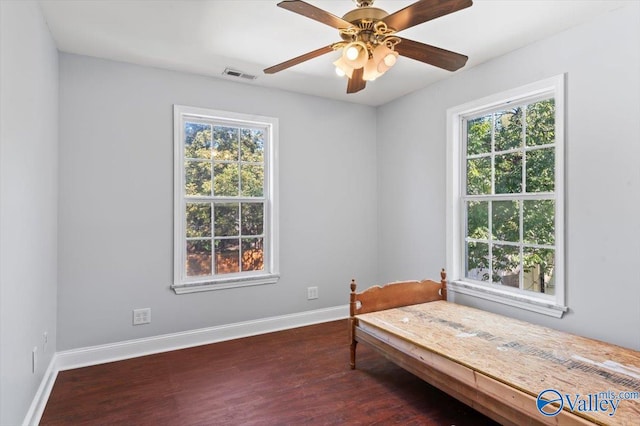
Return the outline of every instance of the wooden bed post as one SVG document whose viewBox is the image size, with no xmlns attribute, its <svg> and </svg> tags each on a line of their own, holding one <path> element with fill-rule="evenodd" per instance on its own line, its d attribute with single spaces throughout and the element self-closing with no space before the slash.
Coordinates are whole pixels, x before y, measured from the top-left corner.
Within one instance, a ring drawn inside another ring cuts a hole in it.
<svg viewBox="0 0 640 426">
<path fill-rule="evenodd" d="M 443 267 L 440 273 L 441 279 L 442 288 L 441 286 L 441 293 L 442 299 L 446 301 L 447 299 L 447 287 L 446 272 L 444 268 Z"/>
<path fill-rule="evenodd" d="M 350 312 L 349 325 L 349 336 L 351 341 L 350 346 L 350 365 L 351 369 L 355 369 L 355 364 L 356 348 L 357 342 L 355 339 L 355 332 L 356 320 L 355 316 L 356 304 L 356 284 L 355 279 L 352 279 L 350 286 L 351 291 L 350 296 L 350 301 L 349 308 Z"/>
</svg>

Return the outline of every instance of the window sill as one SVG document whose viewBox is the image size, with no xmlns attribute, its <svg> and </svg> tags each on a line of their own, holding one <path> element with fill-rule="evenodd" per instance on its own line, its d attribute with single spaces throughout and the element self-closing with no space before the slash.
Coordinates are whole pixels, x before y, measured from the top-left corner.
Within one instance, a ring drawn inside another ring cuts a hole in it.
<svg viewBox="0 0 640 426">
<path fill-rule="evenodd" d="M 213 280 L 209 281 L 174 285 L 170 288 L 177 294 L 185 294 L 208 291 L 220 290 L 241 287 L 253 286 L 269 284 L 274 284 L 279 280 L 280 276 L 276 274 L 271 274 L 267 275 L 260 275 L 248 277 L 241 277 Z"/>
<path fill-rule="evenodd" d="M 448 291 L 472 296 L 499 303 L 527 310 L 557 318 L 562 318 L 563 314 L 568 311 L 568 307 L 555 304 L 551 302 L 505 291 L 500 291 L 496 289 L 483 287 L 484 286 L 462 281 L 450 281 L 447 286 Z"/>
</svg>

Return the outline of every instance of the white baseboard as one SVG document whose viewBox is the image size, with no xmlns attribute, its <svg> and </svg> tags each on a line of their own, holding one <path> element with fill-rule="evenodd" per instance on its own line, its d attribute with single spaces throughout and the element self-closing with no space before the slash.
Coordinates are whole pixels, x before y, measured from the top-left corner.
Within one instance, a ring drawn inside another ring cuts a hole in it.
<svg viewBox="0 0 640 426">
<path fill-rule="evenodd" d="M 50 362 L 28 411 L 23 422 L 23 426 L 38 425 L 53 387 L 59 370 L 57 368 L 56 354 L 54 354 Z"/>
<path fill-rule="evenodd" d="M 347 318 L 349 314 L 348 305 L 260 319 L 157 336 L 58 352 L 55 353 L 22 425 L 38 425 L 59 371 L 89 366 L 164 352 L 278 331 Z"/>
<path fill-rule="evenodd" d="M 314 324 L 348 318 L 348 305 L 266 318 L 163 335 L 65 351 L 57 352 L 57 370 L 60 371 L 110 362 L 174 350 L 256 335 Z"/>
</svg>

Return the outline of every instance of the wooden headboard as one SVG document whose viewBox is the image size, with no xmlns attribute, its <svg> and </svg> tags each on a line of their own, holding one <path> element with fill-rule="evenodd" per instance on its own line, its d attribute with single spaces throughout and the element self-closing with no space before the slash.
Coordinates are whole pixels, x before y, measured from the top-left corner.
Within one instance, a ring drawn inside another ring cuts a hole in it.
<svg viewBox="0 0 640 426">
<path fill-rule="evenodd" d="M 441 281 L 437 282 L 430 280 L 398 282 L 392 283 L 382 286 L 374 286 L 356 294 L 356 284 L 354 279 L 351 283 L 350 308 L 350 316 L 399 307 L 439 300 L 446 300 L 447 296 L 446 291 L 446 273 L 443 268 L 441 272 Z"/>
<path fill-rule="evenodd" d="M 350 344 L 350 361 L 351 369 L 355 369 L 355 355 L 357 342 L 355 338 L 356 329 L 358 322 L 356 315 L 400 307 L 447 299 L 446 284 L 446 273 L 443 268 L 440 273 L 441 281 L 437 282 L 431 280 L 396 282 L 381 286 L 370 287 L 362 292 L 356 293 L 356 284 L 354 279 L 351 283 L 349 330 Z"/>
</svg>

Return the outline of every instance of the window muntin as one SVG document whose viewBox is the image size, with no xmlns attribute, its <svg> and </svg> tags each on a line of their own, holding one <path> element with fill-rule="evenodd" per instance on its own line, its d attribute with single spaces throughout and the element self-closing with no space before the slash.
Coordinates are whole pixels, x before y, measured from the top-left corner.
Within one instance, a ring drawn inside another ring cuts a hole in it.
<svg viewBox="0 0 640 426">
<path fill-rule="evenodd" d="M 277 279 L 276 190 L 274 169 L 277 120 L 267 117 L 259 117 L 195 108 L 176 106 L 174 115 L 176 154 L 175 222 L 174 289 L 204 285 L 208 289 L 273 282 Z"/>
</svg>

